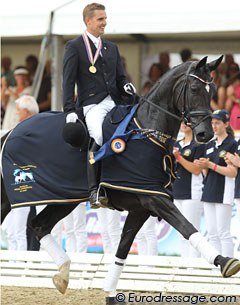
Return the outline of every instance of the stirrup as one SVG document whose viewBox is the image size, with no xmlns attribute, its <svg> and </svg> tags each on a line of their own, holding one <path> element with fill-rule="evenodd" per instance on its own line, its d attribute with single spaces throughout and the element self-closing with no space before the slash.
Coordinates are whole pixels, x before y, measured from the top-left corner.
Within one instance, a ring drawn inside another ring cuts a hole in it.
<svg viewBox="0 0 240 305">
<path fill-rule="evenodd" d="M 108 206 L 108 200 L 107 196 L 99 196 L 99 189 L 97 190 L 93 190 L 90 195 L 90 204 L 91 208 L 96 209 L 101 208 L 99 207 L 107 208 Z"/>
</svg>

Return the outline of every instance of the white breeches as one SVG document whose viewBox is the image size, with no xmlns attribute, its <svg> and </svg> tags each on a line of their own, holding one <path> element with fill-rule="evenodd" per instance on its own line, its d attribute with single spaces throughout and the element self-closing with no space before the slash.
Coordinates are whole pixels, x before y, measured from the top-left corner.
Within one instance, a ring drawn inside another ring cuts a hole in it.
<svg viewBox="0 0 240 305">
<path fill-rule="evenodd" d="M 103 208 L 101 208 L 97 210 L 97 214 L 100 226 L 100 231 L 102 239 L 104 253 L 110 253 L 115 254 L 119 244 L 121 233 L 120 220 L 121 222 L 121 215 L 120 211 Z"/>
<path fill-rule="evenodd" d="M 86 205 L 83 203 L 81 203 L 68 215 L 57 223 L 54 227 L 51 232 L 52 235 L 60 246 L 62 246 L 62 235 L 63 229 L 65 230 L 66 242 L 66 252 L 74 252 L 83 253 L 87 252 L 88 242 L 87 230 L 86 225 Z"/>
<path fill-rule="evenodd" d="M 158 241 L 156 231 L 156 222 L 157 218 L 152 216 L 150 216 L 144 224 L 136 236 L 136 240 L 138 249 L 138 254 L 141 255 L 158 255 Z"/>
<path fill-rule="evenodd" d="M 203 203 L 199 200 L 192 199 L 180 200 L 176 200 L 175 198 L 174 203 L 177 207 L 190 223 L 192 223 L 195 228 L 199 231 L 200 231 L 200 226 L 201 218 L 203 211 Z M 182 235 L 180 233 L 180 246 L 181 256 L 184 257 L 199 257 L 200 253 L 193 248 L 190 244 L 188 240 L 184 239 Z"/>
<path fill-rule="evenodd" d="M 19 208 L 15 208 L 10 211 L 6 218 L 7 237 L 8 239 L 8 249 L 11 250 L 19 250 L 26 251 L 27 249 L 27 236 L 26 232 L 27 228 L 27 222 L 28 216 L 30 209 L 30 207 L 21 207 Z"/>
<path fill-rule="evenodd" d="M 235 198 L 234 200 L 236 207 L 239 219 L 240 217 L 240 198 Z"/>
<path fill-rule="evenodd" d="M 208 232 L 209 242 L 221 255 L 226 256 L 232 257 L 234 248 L 233 241 L 230 230 L 231 221 L 232 213 L 232 206 L 227 204 L 215 203 L 204 202 L 204 212 L 206 223 L 206 228 Z"/>
<path fill-rule="evenodd" d="M 86 122 L 90 137 L 94 139 L 96 143 L 100 146 L 102 146 L 103 139 L 102 130 L 102 124 L 104 119 L 107 114 L 107 113 L 111 111 L 111 109 L 115 107 L 115 103 L 109 95 L 105 99 L 98 104 L 89 105 L 84 107 L 83 110 Z"/>
<path fill-rule="evenodd" d="M 65 227 L 66 239 L 66 251 L 69 252 L 74 252 L 83 253 L 87 252 L 88 242 L 87 230 L 86 225 L 86 208 L 85 204 L 79 204 L 70 214 L 63 219 L 64 227 Z"/>
</svg>

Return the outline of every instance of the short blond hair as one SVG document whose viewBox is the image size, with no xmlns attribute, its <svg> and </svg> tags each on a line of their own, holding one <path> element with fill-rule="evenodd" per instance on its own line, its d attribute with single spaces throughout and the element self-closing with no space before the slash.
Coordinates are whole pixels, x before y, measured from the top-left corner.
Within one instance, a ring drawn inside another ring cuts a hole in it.
<svg viewBox="0 0 240 305">
<path fill-rule="evenodd" d="M 22 96 L 16 100 L 15 101 L 16 105 L 20 108 L 18 109 L 26 109 L 27 111 L 33 115 L 39 113 L 39 107 L 37 102 L 33 96 L 28 95 L 24 95 Z"/>
<path fill-rule="evenodd" d="M 94 15 L 95 10 L 105 10 L 105 6 L 101 4 L 97 3 L 92 3 L 90 4 L 89 4 L 84 8 L 83 13 L 83 19 L 84 23 L 87 17 L 92 18 Z"/>
</svg>

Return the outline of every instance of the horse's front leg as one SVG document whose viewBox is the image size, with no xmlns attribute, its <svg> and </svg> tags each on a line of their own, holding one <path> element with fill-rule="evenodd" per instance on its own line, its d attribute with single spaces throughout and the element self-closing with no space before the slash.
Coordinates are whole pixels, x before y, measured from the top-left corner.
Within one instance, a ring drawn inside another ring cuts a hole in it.
<svg viewBox="0 0 240 305">
<path fill-rule="evenodd" d="M 57 265 L 59 269 L 59 273 L 55 274 L 53 278 L 53 282 L 58 291 L 64 294 L 67 288 L 69 280 L 70 258 L 63 249 L 56 241 L 50 233 L 55 224 L 70 213 L 79 204 L 65 204 L 61 205 L 49 205 L 38 214 L 32 221 L 30 227 L 35 232 L 36 236 L 40 241 L 41 247 L 50 255 L 53 260 Z"/>
<path fill-rule="evenodd" d="M 176 207 L 172 201 L 166 197 L 156 196 L 152 196 L 146 199 L 147 198 L 143 196 L 139 196 L 142 206 L 150 211 L 155 215 L 160 217 L 165 220 L 177 230 L 184 238 L 188 240 L 193 248 L 201 254 L 201 255 L 207 262 L 216 266 L 220 266 L 220 269 L 223 277 L 229 277 L 235 274 L 240 271 L 240 262 L 238 259 L 227 257 L 223 257 L 205 238 L 182 214 Z"/>
<path fill-rule="evenodd" d="M 104 290 L 109 293 L 109 297 L 113 299 L 116 294 L 116 289 L 119 278 L 124 267 L 125 262 L 130 249 L 136 235 L 142 226 L 149 217 L 151 213 L 141 210 L 137 212 L 130 211 L 128 215 L 125 222 L 122 233 L 119 245 L 117 250 L 116 255 L 112 263 L 109 268 L 109 270 L 104 282 Z"/>
</svg>

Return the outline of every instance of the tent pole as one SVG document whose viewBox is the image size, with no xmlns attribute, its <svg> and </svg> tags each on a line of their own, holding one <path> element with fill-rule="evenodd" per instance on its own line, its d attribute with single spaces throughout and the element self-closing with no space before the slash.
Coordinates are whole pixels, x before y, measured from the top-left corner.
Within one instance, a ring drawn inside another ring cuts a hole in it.
<svg viewBox="0 0 240 305">
<path fill-rule="evenodd" d="M 52 35 L 52 65 L 51 69 L 52 77 L 51 102 L 51 110 L 54 111 L 62 111 L 62 66 L 63 40 L 62 36 L 58 35 Z"/>
</svg>

